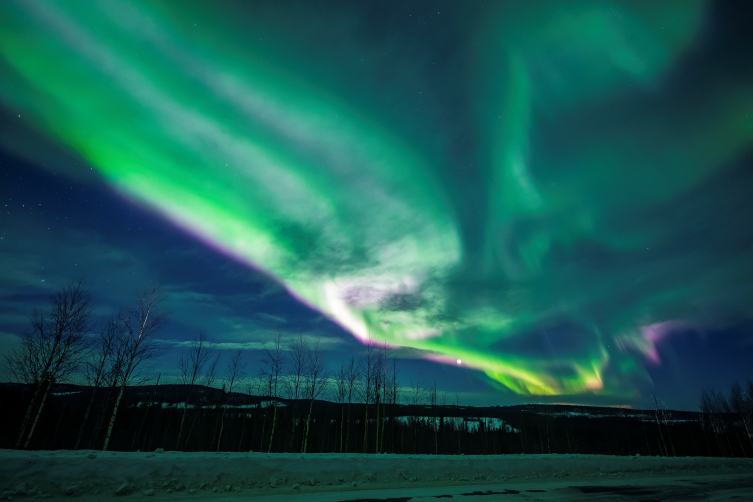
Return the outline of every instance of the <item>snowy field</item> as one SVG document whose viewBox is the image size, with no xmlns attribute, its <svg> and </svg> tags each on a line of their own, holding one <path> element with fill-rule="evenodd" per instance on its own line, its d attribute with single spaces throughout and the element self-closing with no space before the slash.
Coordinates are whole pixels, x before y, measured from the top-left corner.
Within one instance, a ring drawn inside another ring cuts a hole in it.
<svg viewBox="0 0 753 502">
<path fill-rule="evenodd" d="M 219 453 L 60 451 L 28 451 L 0 450 L 0 496 L 5 500 L 27 498 L 76 499 L 80 500 L 145 499 L 214 501 L 247 499 L 280 501 L 304 499 L 308 501 L 387 500 L 401 501 L 444 498 L 471 498 L 475 495 L 487 495 L 482 500 L 623 500 L 622 495 L 628 495 L 630 500 L 669 498 L 640 497 L 642 492 L 624 493 L 626 486 L 673 486 L 681 481 L 708 487 L 716 483 L 724 484 L 724 499 L 753 500 L 753 459 L 628 457 L 572 455 L 447 456 L 407 455 Z M 574 487 L 602 487 L 586 492 L 597 496 L 567 498 L 562 491 Z M 603 498 L 611 493 L 619 498 Z M 692 500 L 717 500 L 696 497 Z"/>
</svg>

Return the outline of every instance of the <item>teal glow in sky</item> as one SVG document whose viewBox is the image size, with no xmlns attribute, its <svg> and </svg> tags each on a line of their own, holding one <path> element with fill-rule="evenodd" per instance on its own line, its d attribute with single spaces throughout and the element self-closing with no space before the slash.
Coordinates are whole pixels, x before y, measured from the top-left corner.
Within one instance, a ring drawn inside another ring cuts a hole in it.
<svg viewBox="0 0 753 502">
<path fill-rule="evenodd" d="M 10 0 L 0 3 L 0 100 L 30 131 L 83 161 L 123 194 L 219 250 L 279 281 L 294 297 L 326 315 L 362 341 L 420 349 L 427 359 L 482 371 L 495 386 L 521 394 L 600 395 L 629 400 L 649 379 L 645 364 L 662 364 L 655 345 L 677 326 L 700 328 L 751 314 L 751 235 L 732 231 L 750 221 L 718 204 L 728 201 L 724 181 L 753 140 L 753 89 L 750 80 L 701 75 L 688 63 L 708 32 L 708 4 L 698 1 L 632 2 L 490 2 L 489 6 L 446 3 L 419 7 L 359 3 L 163 2 Z M 34 145 L 6 135 L 2 146 L 33 160 L 40 154 Z M 689 75 L 697 87 L 682 87 Z"/>
</svg>

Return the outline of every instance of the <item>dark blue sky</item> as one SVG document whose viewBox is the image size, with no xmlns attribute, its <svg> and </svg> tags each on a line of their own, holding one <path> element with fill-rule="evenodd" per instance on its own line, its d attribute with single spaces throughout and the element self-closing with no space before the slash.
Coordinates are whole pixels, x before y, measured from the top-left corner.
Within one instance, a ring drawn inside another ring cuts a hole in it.
<svg viewBox="0 0 753 502">
<path fill-rule="evenodd" d="M 114 314 L 141 288 L 158 282 L 170 297 L 170 320 L 159 336 L 166 351 L 156 363 L 166 379 L 175 378 L 178 353 L 203 328 L 226 360 L 233 349 L 242 348 L 255 375 L 262 345 L 279 332 L 287 342 L 301 334 L 320 339 L 331 369 L 363 352 L 365 338 L 394 345 L 404 388 L 419 376 L 466 404 L 517 404 L 535 392 L 551 402 L 646 406 L 653 391 L 675 409 L 696 409 L 702 387 L 728 388 L 734 380 L 752 377 L 753 331 L 753 39 L 750 2 L 667 1 L 658 4 L 581 0 L 569 3 L 460 2 L 224 2 L 215 9 L 198 2 L 111 2 L 89 10 L 63 2 L 8 1 L 0 12 L 0 112 L 0 354 L 15 348 L 32 312 L 67 280 L 85 278 L 92 286 L 98 320 Z"/>
</svg>

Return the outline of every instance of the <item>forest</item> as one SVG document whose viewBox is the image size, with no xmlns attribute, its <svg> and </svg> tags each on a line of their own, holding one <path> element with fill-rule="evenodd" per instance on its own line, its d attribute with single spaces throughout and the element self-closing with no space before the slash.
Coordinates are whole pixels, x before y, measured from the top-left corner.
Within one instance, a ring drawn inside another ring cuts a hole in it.
<svg viewBox="0 0 753 502">
<path fill-rule="evenodd" d="M 753 457 L 753 382 L 735 383 L 727 394 L 709 388 L 701 393 L 698 413 L 672 411 L 655 395 L 650 410 L 602 408 L 548 404 L 542 396 L 528 396 L 525 403 L 517 406 L 470 407 L 451 402 L 420 374 L 406 386 L 399 381 L 399 363 L 387 347 L 366 345 L 362 353 L 332 370 L 318 342 L 303 335 L 285 343 L 280 333 L 265 345 L 259 367 L 252 370 L 239 349 L 224 364 L 203 331 L 178 355 L 179 383 L 163 383 L 160 370 L 151 363 L 164 350 L 155 336 L 166 320 L 165 295 L 156 287 L 140 291 L 130 305 L 95 327 L 90 290 L 84 281 L 70 282 L 51 298 L 48 310 L 34 311 L 19 348 L 5 356 L 5 363 L 15 382 L 0 384 L 0 402 L 5 410 L 0 416 L 0 448 L 48 450 L 67 449 L 134 451 L 164 450 L 463 455 L 512 454 L 589 454 L 670 456 Z M 69 383 L 76 379 L 86 384 Z"/>
</svg>

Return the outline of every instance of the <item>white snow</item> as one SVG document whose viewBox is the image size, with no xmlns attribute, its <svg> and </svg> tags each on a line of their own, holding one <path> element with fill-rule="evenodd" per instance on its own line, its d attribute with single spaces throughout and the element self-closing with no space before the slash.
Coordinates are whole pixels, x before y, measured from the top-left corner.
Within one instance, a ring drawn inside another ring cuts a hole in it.
<svg viewBox="0 0 753 502">
<path fill-rule="evenodd" d="M 162 497 L 192 494 L 195 500 L 213 499 L 211 493 L 222 493 L 224 497 L 235 497 L 239 494 L 268 495 L 287 492 L 294 493 L 415 488 L 421 486 L 447 486 L 564 481 L 599 478 L 606 480 L 629 477 L 692 476 L 696 475 L 749 473 L 753 471 L 753 460 L 745 459 L 685 457 L 679 458 L 600 456 L 592 455 L 524 455 L 468 456 L 327 454 L 199 453 L 168 452 L 30 451 L 0 450 L 0 497 L 39 496 L 66 497 L 75 496 L 79 500 L 101 500 L 117 494 Z"/>
</svg>

